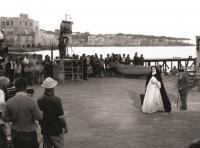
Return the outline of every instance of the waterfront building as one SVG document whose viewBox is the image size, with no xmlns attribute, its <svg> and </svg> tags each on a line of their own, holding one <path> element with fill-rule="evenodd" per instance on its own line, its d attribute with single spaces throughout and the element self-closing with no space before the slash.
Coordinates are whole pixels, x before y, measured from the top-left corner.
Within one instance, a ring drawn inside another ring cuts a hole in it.
<svg viewBox="0 0 200 148">
<path fill-rule="evenodd" d="M 39 35 L 39 39 L 38 41 L 39 47 L 49 48 L 50 47 L 53 45 L 54 47 L 57 46 L 58 46 L 58 37 L 55 33 L 50 31 L 46 31 L 41 29 Z"/>
<path fill-rule="evenodd" d="M 5 42 L 6 46 L 13 47 L 23 48 L 34 47 L 38 44 L 38 37 L 40 29 L 39 26 L 39 22 L 29 18 L 28 15 L 29 14 L 20 14 L 19 17 L 0 17 L 0 29 L 4 31 L 6 39 Z"/>
<path fill-rule="evenodd" d="M 28 14 L 23 14 L 23 13 L 18 16 L 20 17 L 0 17 L 0 29 L 3 30 L 6 38 L 5 37 L 4 45 L 10 48 L 23 49 L 33 48 L 51 46 L 53 43 L 55 46 L 57 41 L 56 41 L 58 37 L 55 34 L 51 33 L 46 32 L 48 31 L 40 30 L 39 22 L 30 18 L 29 18 Z"/>
<path fill-rule="evenodd" d="M 93 46 L 96 44 L 96 36 L 95 35 L 92 35 L 88 36 L 88 43 L 86 44 Z"/>
</svg>

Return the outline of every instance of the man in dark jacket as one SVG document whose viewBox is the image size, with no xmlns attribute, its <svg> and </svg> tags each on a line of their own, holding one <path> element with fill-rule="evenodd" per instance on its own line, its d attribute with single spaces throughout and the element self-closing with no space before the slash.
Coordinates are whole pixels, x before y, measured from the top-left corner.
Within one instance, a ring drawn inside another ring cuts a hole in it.
<svg viewBox="0 0 200 148">
<path fill-rule="evenodd" d="M 49 56 L 47 55 L 46 54 L 45 59 L 43 62 L 44 70 L 44 79 L 48 77 L 52 77 L 53 78 L 54 77 L 53 72 L 54 74 L 54 66 L 52 61 L 51 61 Z"/>
<path fill-rule="evenodd" d="M 83 54 L 80 59 L 81 59 L 82 63 L 80 64 L 82 64 L 83 72 L 83 80 L 87 80 L 87 61 L 86 56 L 87 55 Z"/>
<path fill-rule="evenodd" d="M 140 65 L 140 58 L 138 57 L 138 53 L 136 51 L 134 58 L 134 65 L 136 66 Z"/>
<path fill-rule="evenodd" d="M 38 101 L 39 108 L 40 108 L 44 115 L 44 116 L 41 122 L 40 123 L 42 132 L 44 139 L 44 148 L 53 148 L 51 147 L 58 148 L 64 148 L 64 136 L 63 132 L 67 133 L 67 125 L 65 120 L 64 113 L 61 101 L 61 99 L 54 95 L 54 87 L 56 87 L 57 83 L 57 81 L 53 80 L 50 76 L 43 81 L 42 87 L 45 88 L 44 94 Z"/>
<path fill-rule="evenodd" d="M 10 79 L 10 83 L 11 81 L 13 84 L 14 80 L 14 63 L 12 59 L 10 58 L 8 58 L 8 62 L 6 64 L 6 77 Z"/>
<path fill-rule="evenodd" d="M 178 79 L 178 89 L 180 97 L 181 102 L 182 104 L 180 108 L 180 110 L 186 110 L 187 108 L 187 97 L 189 90 L 189 80 L 187 72 L 184 71 L 184 69 L 180 69 L 182 70 L 178 70 L 180 71 Z"/>
<path fill-rule="evenodd" d="M 142 53 L 139 59 L 139 65 L 144 66 L 144 58 Z"/>
</svg>

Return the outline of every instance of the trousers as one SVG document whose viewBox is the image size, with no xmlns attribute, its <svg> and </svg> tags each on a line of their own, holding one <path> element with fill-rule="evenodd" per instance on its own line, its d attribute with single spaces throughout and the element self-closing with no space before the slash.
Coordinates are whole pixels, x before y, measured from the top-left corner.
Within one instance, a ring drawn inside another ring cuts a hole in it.
<svg viewBox="0 0 200 148">
<path fill-rule="evenodd" d="M 180 91 L 180 95 L 181 105 L 181 109 L 182 109 L 186 110 L 187 108 L 187 98 L 188 92 L 184 91 Z"/>
<path fill-rule="evenodd" d="M 44 140 L 43 147 L 44 148 L 53 148 L 51 147 L 56 148 L 64 148 L 64 135 L 62 132 L 61 134 L 54 136 L 43 135 Z"/>
<path fill-rule="evenodd" d="M 37 137 L 37 135 L 36 131 L 30 132 L 22 132 L 16 131 L 12 129 L 11 131 L 12 141 L 14 148 L 39 148 Z"/>
</svg>

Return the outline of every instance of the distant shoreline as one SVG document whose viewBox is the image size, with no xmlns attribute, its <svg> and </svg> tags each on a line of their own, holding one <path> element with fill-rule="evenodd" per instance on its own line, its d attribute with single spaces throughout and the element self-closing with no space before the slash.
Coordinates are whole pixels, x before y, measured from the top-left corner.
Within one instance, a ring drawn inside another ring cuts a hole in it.
<svg viewBox="0 0 200 148">
<path fill-rule="evenodd" d="M 174 45 L 172 46 L 173 45 L 157 46 L 72 46 L 72 48 L 75 47 L 85 47 L 83 48 L 92 47 L 98 48 L 105 47 L 124 47 L 122 48 L 127 47 L 127 48 L 130 47 L 128 48 L 133 47 L 133 48 L 142 47 L 186 47 L 197 46 L 192 44 L 190 45 L 176 45 L 178 46 Z M 42 51 L 51 50 L 51 48 L 41 48 L 43 49 L 39 48 L 30 48 L 22 49 L 11 47 L 13 48 L 8 48 L 8 51 L 11 52 L 31 52 Z M 58 47 L 54 47 L 53 50 L 57 50 L 59 49 Z M 69 48 L 71 48 L 70 46 Z"/>
</svg>

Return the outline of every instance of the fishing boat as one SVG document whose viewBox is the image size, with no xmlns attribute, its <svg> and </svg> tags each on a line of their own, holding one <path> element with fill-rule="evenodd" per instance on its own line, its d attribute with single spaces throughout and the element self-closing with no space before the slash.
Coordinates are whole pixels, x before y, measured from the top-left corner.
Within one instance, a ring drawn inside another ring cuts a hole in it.
<svg viewBox="0 0 200 148">
<path fill-rule="evenodd" d="M 142 66 L 126 65 L 120 64 L 116 66 L 116 71 L 119 73 L 123 75 L 132 76 L 144 76 L 148 74 L 149 72 L 150 74 L 151 68 L 149 67 Z"/>
</svg>

